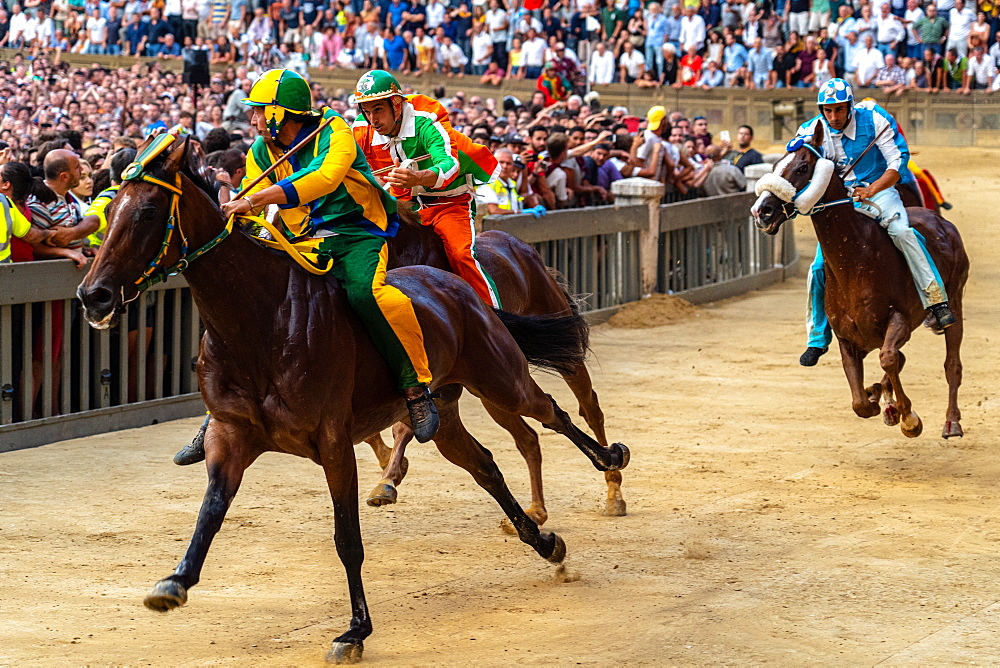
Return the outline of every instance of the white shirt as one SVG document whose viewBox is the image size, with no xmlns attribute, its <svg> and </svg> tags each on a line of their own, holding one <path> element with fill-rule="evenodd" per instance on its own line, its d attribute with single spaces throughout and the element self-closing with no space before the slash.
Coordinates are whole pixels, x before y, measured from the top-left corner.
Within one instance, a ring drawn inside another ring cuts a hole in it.
<svg viewBox="0 0 1000 668">
<path fill-rule="evenodd" d="M 181 0 L 166 0 L 163 13 L 165 17 L 166 16 L 175 15 L 180 16 L 182 12 L 181 4 Z"/>
<path fill-rule="evenodd" d="M 478 34 L 473 36 L 471 42 L 472 50 L 473 64 L 478 65 L 487 65 L 490 61 L 493 41 L 487 32 L 483 31 Z"/>
<path fill-rule="evenodd" d="M 854 61 L 856 78 L 859 83 L 865 83 L 870 82 L 877 70 L 884 66 L 884 56 L 874 47 L 870 50 L 861 49 L 856 53 Z"/>
<path fill-rule="evenodd" d="M 608 84 L 613 83 L 615 67 L 615 59 L 612 52 L 606 50 L 602 56 L 596 49 L 592 54 L 589 67 L 589 81 L 593 84 Z"/>
<path fill-rule="evenodd" d="M 508 29 L 509 21 L 507 14 L 502 8 L 493 9 L 487 10 L 485 14 L 485 22 L 492 41 L 495 42 L 506 41 Z"/>
<path fill-rule="evenodd" d="M 706 37 L 706 27 L 703 19 L 700 15 L 696 14 L 690 17 L 684 16 L 681 20 L 680 43 L 682 51 L 686 52 L 689 46 L 693 45 L 700 49 L 702 48 Z"/>
<path fill-rule="evenodd" d="M 425 19 L 426 25 L 429 30 L 432 30 L 439 26 L 443 21 L 444 15 L 446 11 L 445 6 L 440 2 L 432 2 L 426 6 L 425 13 Z"/>
<path fill-rule="evenodd" d="M 975 23 L 976 17 L 975 13 L 969 8 L 965 8 L 960 12 L 953 8 L 949 12 L 949 22 L 948 41 L 965 41 L 968 37 L 971 26 Z"/>
<path fill-rule="evenodd" d="M 461 48 L 454 42 L 449 45 L 440 45 L 438 53 L 438 59 L 450 68 L 455 68 L 464 66 L 468 60 Z"/>
<path fill-rule="evenodd" d="M 102 18 L 96 19 L 92 17 L 87 19 L 86 26 L 88 33 L 88 37 L 91 43 L 101 43 L 105 42 L 106 26 L 106 20 Z"/>
<path fill-rule="evenodd" d="M 28 19 L 26 14 L 22 11 L 10 17 L 9 24 L 9 42 L 13 43 L 24 33 Z"/>
<path fill-rule="evenodd" d="M 991 58 L 984 54 L 980 60 L 970 56 L 968 60 L 968 73 L 978 84 L 988 86 L 996 72 L 995 67 Z"/>
<path fill-rule="evenodd" d="M 665 180 L 666 172 L 666 164 L 664 157 L 669 143 L 663 140 L 659 135 L 649 129 L 643 131 L 644 143 L 636 150 L 636 157 L 643 161 L 643 169 L 650 168 L 648 162 L 652 155 L 655 146 L 660 145 L 658 160 L 652 179 L 661 181 Z"/>
<path fill-rule="evenodd" d="M 876 41 L 881 44 L 890 44 L 895 41 L 902 41 L 905 35 L 905 31 L 902 24 L 896 16 L 890 14 L 885 20 L 881 16 L 876 20 L 877 28 L 877 34 Z"/>
<path fill-rule="evenodd" d="M 532 40 L 525 40 L 522 44 L 521 50 L 522 58 L 522 62 L 524 66 L 540 67 L 544 64 L 543 60 L 546 47 L 546 41 L 539 36 Z"/>
<path fill-rule="evenodd" d="M 623 52 L 619 60 L 619 64 L 625 68 L 628 76 L 634 78 L 641 76 L 641 67 L 645 65 L 645 59 L 643 54 L 637 50 L 632 50 L 631 58 L 627 52 Z"/>
<path fill-rule="evenodd" d="M 913 24 L 925 16 L 924 10 L 919 7 L 913 10 L 907 9 L 904 15 L 904 22 L 906 23 L 907 39 L 908 43 L 912 45 L 919 43 L 913 30 Z"/>
</svg>

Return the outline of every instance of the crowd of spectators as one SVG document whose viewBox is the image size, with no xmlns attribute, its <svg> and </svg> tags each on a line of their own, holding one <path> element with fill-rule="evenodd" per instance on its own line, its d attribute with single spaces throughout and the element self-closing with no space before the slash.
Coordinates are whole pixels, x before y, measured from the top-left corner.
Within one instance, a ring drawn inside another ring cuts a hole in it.
<svg viewBox="0 0 1000 668">
<path fill-rule="evenodd" d="M 957 91 L 1000 88 L 1000 47 L 995 39 L 1000 22 L 1000 2 L 963 0 L 674 0 L 644 3 L 640 0 L 256 0 L 25 0 L 0 7 L 0 45 L 41 53 L 54 51 L 180 58 L 184 47 L 209 50 L 212 63 L 248 65 L 251 70 L 284 67 L 304 72 L 308 68 L 382 68 L 414 76 L 435 72 L 457 77 L 471 75 L 496 85 L 506 79 L 537 79 L 540 88 L 558 99 L 586 84 L 633 83 L 640 86 L 744 87 L 749 88 L 816 87 L 832 76 L 843 76 L 857 86 L 900 92 L 906 89 Z"/>
</svg>

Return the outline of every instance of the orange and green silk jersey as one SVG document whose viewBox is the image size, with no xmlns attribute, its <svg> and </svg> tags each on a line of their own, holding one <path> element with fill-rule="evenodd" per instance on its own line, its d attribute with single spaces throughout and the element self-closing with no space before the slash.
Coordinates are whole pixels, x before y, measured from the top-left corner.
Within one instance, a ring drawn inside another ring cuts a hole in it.
<svg viewBox="0 0 1000 668">
<path fill-rule="evenodd" d="M 400 162 L 426 155 L 430 156 L 413 165 L 414 169 L 434 171 L 438 176 L 434 187 L 426 188 L 418 186 L 410 191 L 393 188 L 390 192 L 397 197 L 424 196 L 453 196 L 472 191 L 478 185 L 490 182 L 499 175 L 499 166 L 494 156 L 487 147 L 474 143 L 469 137 L 456 131 L 451 124 L 446 109 L 437 101 L 424 95 L 408 95 L 402 107 L 402 122 L 397 136 L 389 137 L 379 134 L 360 113 L 353 126 L 354 137 L 374 170 L 392 166 L 394 157 Z"/>
<path fill-rule="evenodd" d="M 383 237 L 393 237 L 398 229 L 398 219 L 395 199 L 377 182 L 346 121 L 333 109 L 325 108 L 321 112 L 323 120 L 333 117 L 333 122 L 249 192 L 250 196 L 274 184 L 282 187 L 288 202 L 279 206 L 282 220 L 293 236 L 312 236 L 315 232 L 343 234 L 372 234 Z M 269 145 L 259 136 L 248 151 L 244 185 L 249 184 L 285 152 Z M 304 126 L 290 146 L 296 146 L 317 127 L 311 123 Z"/>
</svg>

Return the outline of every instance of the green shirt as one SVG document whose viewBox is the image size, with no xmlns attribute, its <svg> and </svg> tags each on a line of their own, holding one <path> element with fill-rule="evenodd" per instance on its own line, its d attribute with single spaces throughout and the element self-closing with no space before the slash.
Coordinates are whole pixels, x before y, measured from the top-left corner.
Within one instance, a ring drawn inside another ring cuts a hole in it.
<svg viewBox="0 0 1000 668">
<path fill-rule="evenodd" d="M 924 44 L 940 44 L 948 30 L 949 24 L 947 20 L 940 16 L 935 17 L 933 20 L 925 16 L 914 23 L 914 31 Z"/>
<path fill-rule="evenodd" d="M 964 77 L 968 69 L 968 57 L 962 57 L 957 59 L 953 63 L 946 58 L 942 62 L 942 66 L 946 74 L 953 80 L 959 83 L 963 82 Z"/>
</svg>

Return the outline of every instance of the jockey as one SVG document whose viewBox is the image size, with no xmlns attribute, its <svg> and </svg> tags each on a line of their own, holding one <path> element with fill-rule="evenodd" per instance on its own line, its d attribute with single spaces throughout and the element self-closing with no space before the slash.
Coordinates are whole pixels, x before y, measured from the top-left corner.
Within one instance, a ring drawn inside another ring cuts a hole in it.
<svg viewBox="0 0 1000 668">
<path fill-rule="evenodd" d="M 326 118 L 335 120 L 268 177 L 242 197 L 222 205 L 225 216 L 251 214 L 273 204 L 278 205 L 283 223 L 294 234 L 307 236 L 316 242 L 316 253 L 333 261 L 332 273 L 341 281 L 350 304 L 394 374 L 398 388 L 405 399 L 416 439 L 424 443 L 434 437 L 440 421 L 428 387 L 432 379 L 421 330 L 409 297 L 386 283 L 387 239 L 394 236 L 399 226 L 395 200 L 377 183 L 345 120 L 331 108 L 313 111 L 310 86 L 297 72 L 277 68 L 262 75 L 242 102 L 251 107 L 251 122 L 259 135 L 248 151 L 245 183 L 249 184 L 290 148 L 299 144 Z"/>
<path fill-rule="evenodd" d="M 948 327 L 956 321 L 948 306 L 945 286 L 931 257 L 923 249 L 909 224 L 907 214 L 895 185 L 899 181 L 910 185 L 914 179 L 907 167 L 909 150 L 894 118 L 886 111 L 872 102 L 866 101 L 855 105 L 851 86 L 844 79 L 834 78 L 824 83 L 820 88 L 817 101 L 821 114 L 803 124 L 789 145 L 789 150 L 812 137 L 817 122 L 825 126 L 823 153 L 836 164 L 840 175 L 856 200 L 871 200 L 881 211 L 881 225 L 886 228 L 894 244 L 903 253 L 924 307 L 930 310 L 940 328 Z M 824 309 L 824 288 L 823 257 L 818 246 L 816 257 L 810 269 L 809 284 L 808 348 L 799 359 L 802 366 L 813 366 L 827 350 L 832 340 L 832 333 Z M 854 161 L 859 162 L 845 173 Z M 872 149 L 864 152 L 873 143 Z"/>
<path fill-rule="evenodd" d="M 371 70 L 359 78 L 354 96 L 361 112 L 353 125 L 354 137 L 373 169 L 390 168 L 384 177 L 395 197 L 413 201 L 419 207 L 422 223 L 431 226 L 441 239 L 453 271 L 471 285 L 487 305 L 500 309 L 500 300 L 493 280 L 480 265 L 475 255 L 475 227 L 476 207 L 474 193 L 476 185 L 490 182 L 499 175 L 499 164 L 488 148 L 475 143 L 452 127 L 445 108 L 434 99 L 421 95 L 404 96 L 398 82 L 392 74 L 381 70 Z"/>
</svg>

